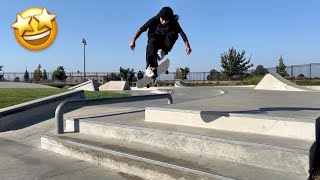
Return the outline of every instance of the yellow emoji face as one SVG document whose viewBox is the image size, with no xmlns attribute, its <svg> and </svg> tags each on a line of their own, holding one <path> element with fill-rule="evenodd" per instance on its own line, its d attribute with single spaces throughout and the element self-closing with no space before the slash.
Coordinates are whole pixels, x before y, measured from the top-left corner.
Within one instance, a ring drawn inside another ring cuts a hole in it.
<svg viewBox="0 0 320 180">
<path fill-rule="evenodd" d="M 17 18 L 15 23 L 10 26 L 14 29 L 14 34 L 18 42 L 25 48 L 31 50 L 41 50 L 46 48 L 50 46 L 54 41 L 57 34 L 57 24 L 55 19 L 56 15 L 50 13 L 44 8 L 30 8 L 17 15 Z"/>
</svg>

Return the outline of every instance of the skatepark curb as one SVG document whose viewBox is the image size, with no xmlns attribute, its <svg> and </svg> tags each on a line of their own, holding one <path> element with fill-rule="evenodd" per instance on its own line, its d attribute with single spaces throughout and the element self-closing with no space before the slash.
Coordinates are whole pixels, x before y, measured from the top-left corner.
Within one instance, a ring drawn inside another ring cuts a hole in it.
<svg viewBox="0 0 320 180">
<path fill-rule="evenodd" d="M 54 117 L 54 113 L 57 106 L 62 102 L 68 100 L 72 100 L 83 99 L 85 98 L 83 90 L 74 90 L 58 94 L 43 98 L 24 103 L 9 107 L 0 109 L 0 132 L 5 131 L 17 129 L 25 127 Z"/>
</svg>

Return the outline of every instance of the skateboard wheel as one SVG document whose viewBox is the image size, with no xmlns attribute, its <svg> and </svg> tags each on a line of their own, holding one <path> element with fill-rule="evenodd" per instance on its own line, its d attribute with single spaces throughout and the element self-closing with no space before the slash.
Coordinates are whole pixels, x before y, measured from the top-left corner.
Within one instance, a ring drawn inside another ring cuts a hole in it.
<svg viewBox="0 0 320 180">
<path fill-rule="evenodd" d="M 165 73 L 168 74 L 169 74 L 169 71 L 167 69 Z"/>
<path fill-rule="evenodd" d="M 149 84 L 145 87 L 149 88 L 151 86 Z"/>
</svg>

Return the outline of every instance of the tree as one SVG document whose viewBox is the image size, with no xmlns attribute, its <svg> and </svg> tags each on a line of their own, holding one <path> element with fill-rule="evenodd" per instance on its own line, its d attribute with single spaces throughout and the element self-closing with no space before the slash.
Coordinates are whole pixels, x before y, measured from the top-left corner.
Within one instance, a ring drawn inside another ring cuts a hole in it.
<svg viewBox="0 0 320 180">
<path fill-rule="evenodd" d="M 183 80 L 187 79 L 187 77 L 190 71 L 191 70 L 187 67 L 183 68 L 179 67 L 176 69 L 175 78 L 175 79 L 179 79 Z"/>
<path fill-rule="evenodd" d="M 225 81 L 229 80 L 229 79 L 228 75 L 222 72 L 220 73 L 219 74 L 219 80 L 221 81 Z"/>
<path fill-rule="evenodd" d="M 113 73 L 107 74 L 106 79 L 106 81 L 117 81 L 121 80 L 120 74 L 119 73 L 115 73 L 111 72 Z"/>
<path fill-rule="evenodd" d="M 211 73 L 207 76 L 207 80 L 210 81 L 219 81 L 219 72 L 217 70 L 213 69 L 209 72 Z"/>
<path fill-rule="evenodd" d="M 282 55 L 281 56 L 279 60 L 279 64 L 276 68 L 277 73 L 281 75 L 283 77 L 288 77 L 289 76 L 286 70 L 286 65 L 284 63 Z"/>
<path fill-rule="evenodd" d="M 20 77 L 15 77 L 14 80 L 14 82 L 20 82 Z"/>
<path fill-rule="evenodd" d="M 0 81 L 4 80 L 3 79 L 4 74 L 0 74 Z M 3 66 L 0 66 L 0 73 L 1 73 Z"/>
<path fill-rule="evenodd" d="M 41 81 L 42 75 L 41 69 L 41 65 L 39 63 L 38 67 L 34 72 L 33 81 L 39 83 L 37 82 Z"/>
<path fill-rule="evenodd" d="M 237 52 L 237 50 L 233 48 L 232 47 L 229 51 L 222 54 L 221 55 L 221 67 L 224 69 L 223 72 L 224 73 L 228 76 L 230 82 L 232 76 L 237 75 L 241 75 L 245 74 L 248 69 L 253 66 L 252 62 L 250 65 L 250 62 L 251 58 L 250 58 L 247 60 L 245 56 L 245 53 L 244 49 L 241 53 Z"/>
<path fill-rule="evenodd" d="M 120 67 L 119 71 L 120 73 L 121 80 L 127 80 L 129 76 L 133 74 L 134 76 L 134 69 L 131 69 L 131 71 L 128 67 L 128 69 L 123 69 L 125 68 Z"/>
<path fill-rule="evenodd" d="M 258 65 L 254 71 L 253 74 L 259 76 L 263 76 L 268 73 L 268 70 L 267 69 L 262 66 L 264 65 Z"/>
<path fill-rule="evenodd" d="M 123 69 L 125 68 L 120 67 L 119 71 L 120 73 L 121 80 L 126 80 L 128 75 L 128 69 Z"/>
<path fill-rule="evenodd" d="M 43 80 L 48 80 L 48 78 L 46 70 L 44 68 L 43 73 L 43 78 L 42 76 Z"/>
<path fill-rule="evenodd" d="M 304 74 L 299 74 L 297 77 L 302 79 L 306 77 L 305 76 Z"/>
<path fill-rule="evenodd" d="M 61 81 L 65 81 L 66 77 L 67 78 L 64 67 L 63 66 L 59 66 L 58 68 L 57 66 L 57 69 L 53 71 L 52 75 L 52 79 L 55 80 Z"/>
<path fill-rule="evenodd" d="M 24 80 L 25 82 L 29 82 L 30 80 L 29 71 L 28 73 L 27 68 L 24 74 Z"/>
</svg>

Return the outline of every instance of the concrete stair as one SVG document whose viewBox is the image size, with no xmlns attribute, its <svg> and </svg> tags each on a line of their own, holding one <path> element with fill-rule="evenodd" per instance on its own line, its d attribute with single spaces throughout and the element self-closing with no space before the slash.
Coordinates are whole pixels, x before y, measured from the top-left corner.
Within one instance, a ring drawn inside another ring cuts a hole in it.
<svg viewBox="0 0 320 180">
<path fill-rule="evenodd" d="M 186 153 L 174 151 L 167 149 L 132 142 L 120 141 L 116 139 L 105 138 L 79 133 L 81 134 L 49 135 L 42 135 L 41 140 L 42 148 L 70 157 L 85 161 L 121 172 L 134 175 L 146 179 L 186 179 L 195 180 L 200 179 L 221 180 L 244 179 L 242 180 L 253 179 L 257 180 L 261 179 L 276 180 L 282 179 L 285 180 L 302 179 L 306 176 L 280 172 L 229 161 Z"/>
<path fill-rule="evenodd" d="M 146 111 L 142 110 L 130 111 L 120 113 L 101 115 L 95 117 L 73 118 L 66 120 L 66 131 L 73 132 L 62 135 L 55 135 L 49 134 L 41 137 L 41 148 L 49 150 L 64 155 L 94 163 L 119 171 L 150 179 L 268 179 L 307 179 L 309 167 L 314 153 L 314 141 L 308 140 L 272 136 L 263 134 L 257 134 L 187 126 L 146 121 L 148 107 Z M 164 120 L 168 116 L 162 116 Z"/>
</svg>

